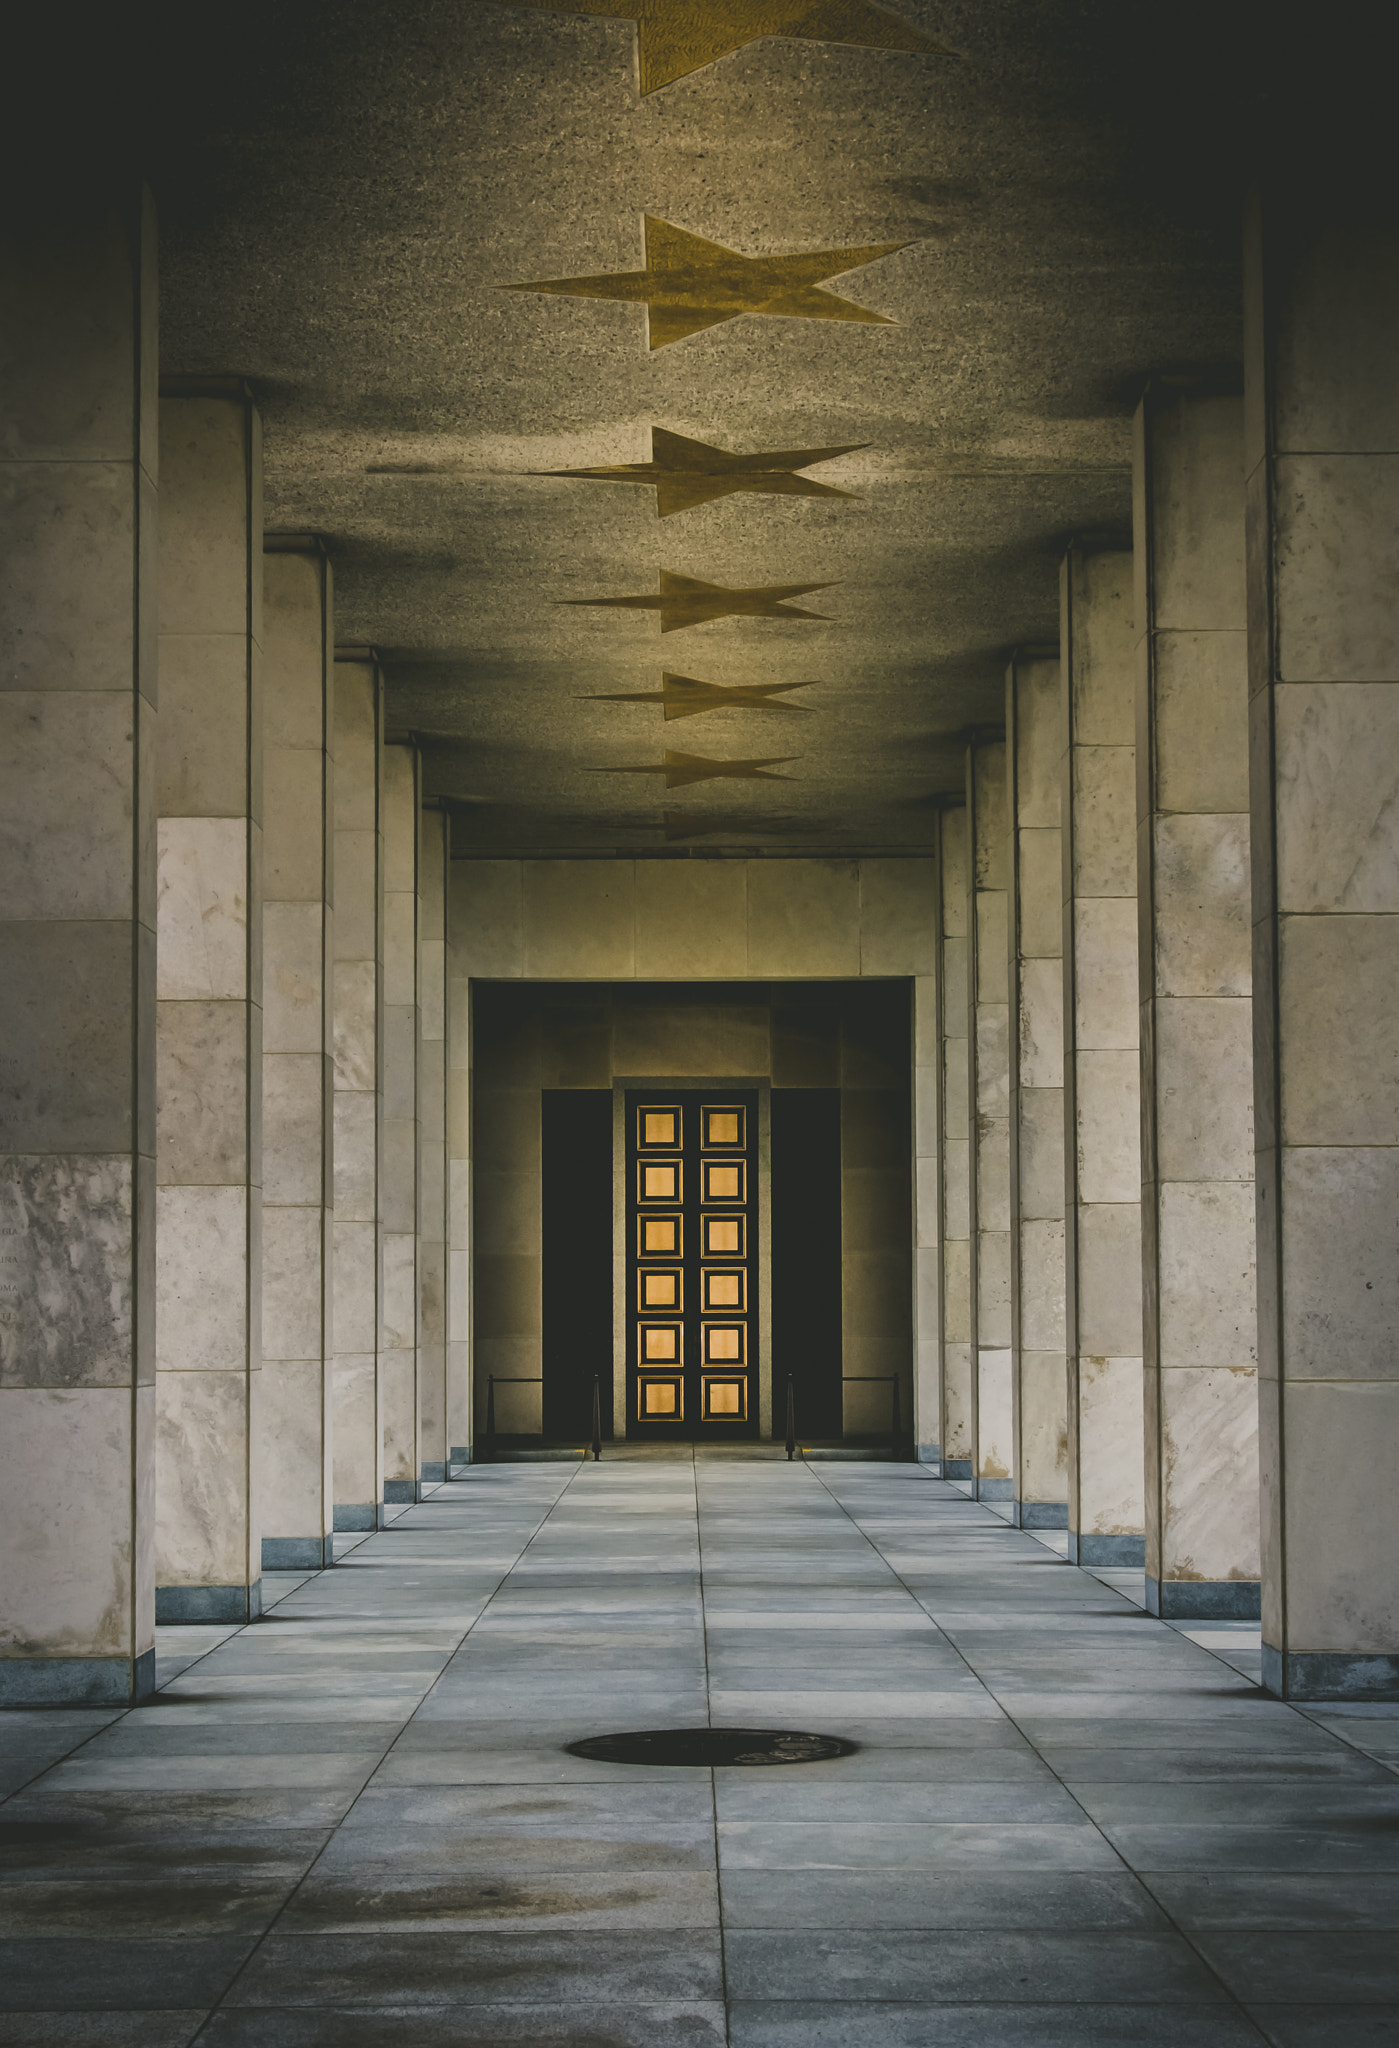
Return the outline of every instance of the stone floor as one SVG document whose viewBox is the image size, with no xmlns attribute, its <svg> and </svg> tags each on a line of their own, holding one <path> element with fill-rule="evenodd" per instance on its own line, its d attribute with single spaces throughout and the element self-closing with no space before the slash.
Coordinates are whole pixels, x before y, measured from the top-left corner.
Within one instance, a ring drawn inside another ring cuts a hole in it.
<svg viewBox="0 0 1399 2048">
<path fill-rule="evenodd" d="M 10 2048 L 389 2048 L 553 2048 L 1113 2048 L 1161 2043 L 1186 2048 L 1370 2048 L 1399 2043 L 1399 1708 L 1294 1711 L 1255 1689 L 1246 1630 L 1171 1629 L 1144 1616 L 1131 1575 L 1089 1575 L 916 1466 L 802 1464 L 678 1453 L 589 1464 L 479 1468 L 348 1549 L 333 1572 L 278 1582 L 264 1620 L 241 1631 L 162 1630 L 162 1692 L 135 1712 L 1 1715 L 0 2041 Z M 860 1752 L 837 1763 L 766 1770 L 633 1770 L 572 1760 L 561 1745 L 586 1733 L 705 1721 L 794 1726 L 853 1736 Z"/>
</svg>

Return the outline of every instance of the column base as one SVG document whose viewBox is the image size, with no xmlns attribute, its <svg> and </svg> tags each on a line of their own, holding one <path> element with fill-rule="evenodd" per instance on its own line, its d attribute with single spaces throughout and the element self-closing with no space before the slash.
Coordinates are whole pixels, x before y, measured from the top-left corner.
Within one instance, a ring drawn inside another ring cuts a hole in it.
<svg viewBox="0 0 1399 2048">
<path fill-rule="evenodd" d="M 1067 1562 L 1086 1567 L 1130 1569 L 1145 1567 L 1145 1534 L 1113 1534 L 1081 1533 L 1068 1528 Z"/>
<path fill-rule="evenodd" d="M 1068 1529 L 1068 1502 L 1015 1501 L 1012 1519 L 1014 1525 L 1027 1530 L 1048 1529 Z"/>
<path fill-rule="evenodd" d="M 975 1481 L 975 1496 L 978 1500 L 997 1501 L 1009 1501 L 1013 1499 L 1014 1481 L 1008 1477 L 981 1477 Z"/>
<path fill-rule="evenodd" d="M 1164 1620 L 1258 1620 L 1261 1615 L 1261 1584 L 1255 1581 L 1160 1581 L 1148 1575 L 1145 1580 L 1146 1612 Z"/>
<path fill-rule="evenodd" d="M 471 1463 L 473 1458 L 472 1447 L 468 1446 L 452 1446 L 449 1450 L 449 1464 L 454 1465 L 467 1465 Z"/>
<path fill-rule="evenodd" d="M 155 1592 L 155 1618 L 157 1625 L 244 1623 L 257 1618 L 262 1613 L 262 1587 L 260 1578 L 249 1585 L 205 1585 L 156 1587 Z"/>
<path fill-rule="evenodd" d="M 418 1496 L 416 1480 L 386 1480 L 383 1484 L 383 1503 L 387 1505 L 410 1504 L 416 1502 Z"/>
<path fill-rule="evenodd" d="M 971 1480 L 973 1476 L 973 1465 L 970 1459 L 943 1459 L 942 1477 L 946 1479 Z"/>
<path fill-rule="evenodd" d="M 1262 1656 L 1262 1686 L 1279 1698 L 1294 1701 L 1399 1701 L 1399 1654 L 1326 1652 L 1282 1652 L 1264 1642 Z"/>
<path fill-rule="evenodd" d="M 336 1504 L 333 1509 L 333 1531 L 342 1533 L 372 1531 L 378 1527 L 378 1518 L 375 1504 Z"/>
<path fill-rule="evenodd" d="M 155 1652 L 153 1648 L 136 1658 L 0 1659 L 0 1707 L 19 1708 L 129 1706 L 153 1695 L 155 1688 Z"/>
<path fill-rule="evenodd" d="M 424 1461 L 420 1467 L 420 1484 L 436 1484 L 445 1482 L 447 1475 L 447 1467 L 444 1461 Z"/>
<path fill-rule="evenodd" d="M 941 1446 L 937 1444 L 918 1444 L 915 1448 L 915 1458 L 916 1462 L 930 1466 L 941 1467 L 942 1460 L 941 1453 Z"/>
<path fill-rule="evenodd" d="M 333 1564 L 333 1538 L 328 1535 L 323 1537 L 287 1538 L 263 1537 L 262 1542 L 262 1566 L 264 1570 L 321 1570 Z"/>
</svg>

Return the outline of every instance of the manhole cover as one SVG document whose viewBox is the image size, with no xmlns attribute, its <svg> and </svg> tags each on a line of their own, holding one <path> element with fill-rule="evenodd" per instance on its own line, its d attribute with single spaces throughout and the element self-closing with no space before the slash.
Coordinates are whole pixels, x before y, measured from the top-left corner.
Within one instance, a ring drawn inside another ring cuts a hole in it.
<svg viewBox="0 0 1399 2048">
<path fill-rule="evenodd" d="M 568 1753 L 591 1760 L 638 1765 L 710 1767 L 797 1764 L 829 1760 L 853 1754 L 859 1745 L 840 1738 L 787 1730 L 716 1728 L 680 1728 L 613 1734 L 589 1738 L 565 1746 Z"/>
</svg>

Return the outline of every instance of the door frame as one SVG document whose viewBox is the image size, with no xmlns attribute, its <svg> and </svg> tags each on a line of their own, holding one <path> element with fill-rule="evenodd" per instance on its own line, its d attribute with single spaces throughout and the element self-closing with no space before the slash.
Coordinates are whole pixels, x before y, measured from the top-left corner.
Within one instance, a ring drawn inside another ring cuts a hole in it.
<svg viewBox="0 0 1399 2048">
<path fill-rule="evenodd" d="M 756 1093 L 758 1102 L 756 1161 L 758 1187 L 757 1224 L 759 1258 L 757 1300 L 760 1337 L 758 1375 L 758 1440 L 772 1439 L 772 1351 L 770 1148 L 770 1076 L 644 1074 L 613 1076 L 613 1433 L 616 1438 L 626 1437 L 629 1420 L 627 1399 L 628 1217 L 626 1093 L 630 1090 L 719 1091 L 740 1089 Z"/>
</svg>

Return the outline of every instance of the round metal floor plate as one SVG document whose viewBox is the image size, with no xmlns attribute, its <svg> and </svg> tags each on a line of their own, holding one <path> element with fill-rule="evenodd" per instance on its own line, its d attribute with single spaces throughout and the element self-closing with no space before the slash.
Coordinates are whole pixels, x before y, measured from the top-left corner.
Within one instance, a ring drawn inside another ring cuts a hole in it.
<svg viewBox="0 0 1399 2048">
<path fill-rule="evenodd" d="M 679 1728 L 612 1734 L 587 1738 L 565 1746 L 568 1753 L 590 1760 L 637 1765 L 711 1767 L 752 1767 L 825 1761 L 853 1754 L 859 1745 L 845 1739 L 788 1730 L 718 1728 Z"/>
</svg>

